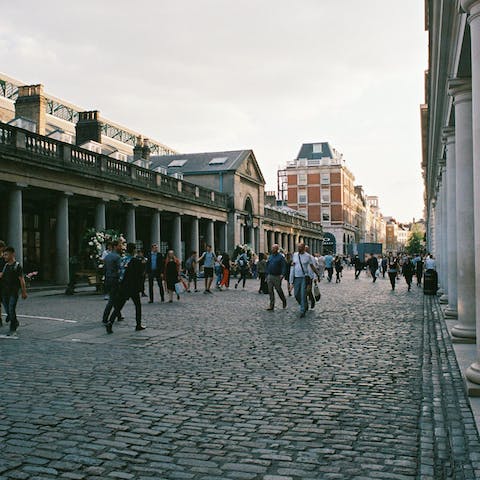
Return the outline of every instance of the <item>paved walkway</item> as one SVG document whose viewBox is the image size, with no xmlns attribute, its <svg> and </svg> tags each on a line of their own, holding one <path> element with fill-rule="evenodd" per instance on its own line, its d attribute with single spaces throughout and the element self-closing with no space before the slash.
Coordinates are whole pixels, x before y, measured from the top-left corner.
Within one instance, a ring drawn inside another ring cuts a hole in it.
<svg viewBox="0 0 480 480">
<path fill-rule="evenodd" d="M 256 293 L 257 283 L 250 280 L 247 289 L 211 294 L 193 293 L 172 304 L 144 304 L 145 332 L 134 332 L 133 306 L 125 308 L 126 321 L 114 326 L 114 334 L 108 336 L 99 321 L 105 301 L 93 295 L 41 297 L 21 302 L 19 339 L 0 338 L 0 478 L 35 479 L 65 478 L 76 479 L 261 479 L 266 480 L 475 478 L 476 456 L 480 448 L 455 365 L 448 348 L 448 340 L 437 336 L 442 322 L 434 313 L 424 316 L 424 297 L 417 287 L 409 294 L 402 279 L 396 291 L 391 293 L 388 280 L 380 279 L 375 285 L 364 275 L 356 282 L 347 270 L 340 285 L 321 283 L 322 301 L 305 319 L 299 319 L 295 301 L 290 297 L 287 310 L 265 311 L 269 297 Z M 442 351 L 435 346 L 441 338 Z"/>
</svg>

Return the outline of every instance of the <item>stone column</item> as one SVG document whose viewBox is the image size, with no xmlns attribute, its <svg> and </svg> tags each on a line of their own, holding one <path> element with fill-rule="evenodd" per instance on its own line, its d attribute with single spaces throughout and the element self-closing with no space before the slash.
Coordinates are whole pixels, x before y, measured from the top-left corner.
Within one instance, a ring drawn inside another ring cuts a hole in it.
<svg viewBox="0 0 480 480">
<path fill-rule="evenodd" d="M 223 249 L 223 252 L 229 252 L 228 237 L 228 224 L 229 223 L 225 222 L 221 224 L 221 245 Z M 233 252 L 233 247 L 232 250 Z"/>
<path fill-rule="evenodd" d="M 245 244 L 245 228 L 243 224 L 240 224 L 240 244 L 243 245 Z"/>
<path fill-rule="evenodd" d="M 70 254 L 69 241 L 69 194 L 63 194 L 57 199 L 56 224 L 56 283 L 63 285 L 69 284 L 69 258 Z"/>
<path fill-rule="evenodd" d="M 180 214 L 175 214 L 173 221 L 173 244 L 172 246 L 175 253 L 176 257 L 182 260 L 182 243 L 181 245 L 182 239 L 182 218 Z"/>
<path fill-rule="evenodd" d="M 262 251 L 261 247 L 260 238 L 260 227 L 255 227 L 254 231 L 255 241 L 255 251 L 257 254 L 261 252 Z"/>
<path fill-rule="evenodd" d="M 248 237 L 247 242 L 252 248 L 255 252 L 255 242 L 254 229 L 253 227 L 249 227 L 248 230 Z"/>
<path fill-rule="evenodd" d="M 214 229 L 214 224 L 213 220 L 208 220 L 207 225 L 206 238 L 206 242 L 212 246 L 212 251 L 215 252 Z"/>
<path fill-rule="evenodd" d="M 466 80 L 450 80 L 449 93 L 454 96 L 455 120 L 455 148 L 456 172 L 456 207 L 457 229 L 460 233 L 457 237 L 457 252 L 469 251 L 474 243 L 474 232 L 473 227 L 474 223 L 473 202 L 473 159 L 472 136 L 472 104 L 471 83 Z M 474 300 L 475 294 L 475 265 L 471 262 L 464 260 L 464 256 L 460 254 L 457 258 L 457 294 L 458 324 L 452 328 L 452 335 L 458 339 L 474 339 L 476 335 L 476 308 Z"/>
<path fill-rule="evenodd" d="M 126 239 L 128 243 L 136 243 L 136 216 L 135 212 L 136 208 L 134 205 L 130 205 L 127 207 L 126 220 Z"/>
<path fill-rule="evenodd" d="M 270 232 L 269 230 L 269 239 L 268 252 L 266 253 L 269 253 L 270 252 L 272 247 L 275 243 L 275 233 L 272 229 Z"/>
<path fill-rule="evenodd" d="M 448 221 L 446 196 L 447 192 L 446 183 L 447 182 L 446 175 L 446 170 L 442 159 L 441 173 L 442 171 L 441 178 L 442 180 L 440 193 L 441 193 L 441 235 L 441 268 L 442 272 L 441 273 L 443 292 L 439 300 L 443 304 L 448 304 L 448 258 L 447 254 L 448 246 L 447 238 L 449 226 Z"/>
<path fill-rule="evenodd" d="M 160 211 L 157 210 L 153 212 L 151 219 L 151 232 L 150 236 L 151 244 L 157 244 L 160 248 L 161 236 L 161 218 Z"/>
<path fill-rule="evenodd" d="M 16 258 L 19 263 L 23 264 L 23 198 L 22 187 L 16 186 L 9 192 L 8 221 L 8 242 L 15 250 L 16 254 Z"/>
<path fill-rule="evenodd" d="M 97 231 L 100 230 L 105 230 L 106 228 L 106 202 L 103 200 L 101 200 L 96 204 L 95 209 L 95 227 Z"/>
<path fill-rule="evenodd" d="M 462 6 L 465 11 L 469 13 L 468 22 L 470 24 L 471 42 L 472 78 L 472 117 L 473 124 L 472 128 L 473 142 L 472 154 L 473 158 L 474 188 L 474 193 L 473 204 L 471 208 L 474 212 L 475 221 L 474 226 L 474 235 L 475 239 L 474 248 L 474 252 L 478 252 L 477 248 L 480 246 L 480 212 L 478 211 L 480 206 L 480 187 L 478 183 L 480 180 L 480 0 L 462 0 Z M 477 343 L 477 361 L 472 364 L 466 371 L 466 377 L 476 384 L 480 384 L 480 340 Z M 476 287 L 474 295 L 476 306 L 476 310 L 480 315 L 480 260 L 476 254 L 475 257 Z M 480 338 L 480 319 L 476 320 L 477 338 Z M 462 232 L 459 223 L 459 217 L 457 217 L 457 223 L 458 231 Z M 457 175 L 459 175 L 460 165 L 457 163 Z M 459 139 L 457 135 L 456 142 L 458 144 Z M 460 314 L 460 303 L 458 307 Z"/>
<path fill-rule="evenodd" d="M 200 255 L 199 248 L 199 220 L 197 217 L 193 217 L 191 223 L 191 249 L 192 251 L 196 251 L 198 255 Z M 189 256 L 189 253 L 186 253 L 187 257 Z"/>
<path fill-rule="evenodd" d="M 448 269 L 448 306 L 445 312 L 446 317 L 457 318 L 457 228 L 456 205 L 456 174 L 455 151 L 455 133 L 454 128 L 446 128 L 444 131 L 444 139 L 446 151 L 447 187 L 447 206 L 448 228 L 447 237 L 448 235 L 447 247 Z"/>
</svg>

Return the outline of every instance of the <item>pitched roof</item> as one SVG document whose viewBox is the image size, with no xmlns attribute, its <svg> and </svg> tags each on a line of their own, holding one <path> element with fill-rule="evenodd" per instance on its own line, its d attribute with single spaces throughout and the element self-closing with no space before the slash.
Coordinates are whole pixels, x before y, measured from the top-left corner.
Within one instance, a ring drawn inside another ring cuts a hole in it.
<svg viewBox="0 0 480 480">
<path fill-rule="evenodd" d="M 306 143 L 302 144 L 301 148 L 297 157 L 299 159 L 314 159 L 329 158 L 333 158 L 333 152 L 331 147 L 328 142 L 320 142 L 316 143 Z"/>
<path fill-rule="evenodd" d="M 215 152 L 197 153 L 173 155 L 161 156 L 150 156 L 151 168 L 154 169 L 158 167 L 162 167 L 167 169 L 169 174 L 177 172 L 186 174 L 215 173 L 226 171 L 236 171 L 247 157 L 251 154 L 253 155 L 252 150 L 239 150 L 237 151 Z"/>
</svg>

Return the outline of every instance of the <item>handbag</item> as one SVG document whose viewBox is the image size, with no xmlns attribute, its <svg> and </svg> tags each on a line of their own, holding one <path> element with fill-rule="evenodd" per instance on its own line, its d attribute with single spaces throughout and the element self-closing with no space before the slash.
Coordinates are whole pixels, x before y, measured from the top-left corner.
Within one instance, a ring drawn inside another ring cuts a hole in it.
<svg viewBox="0 0 480 480">
<path fill-rule="evenodd" d="M 186 289 L 185 285 L 183 281 L 178 281 L 180 282 L 175 283 L 175 291 L 178 296 L 186 291 Z"/>
<path fill-rule="evenodd" d="M 316 301 L 318 302 L 321 298 L 321 294 L 318 285 L 319 284 L 315 281 L 313 289 L 313 293 L 315 300 Z"/>
</svg>

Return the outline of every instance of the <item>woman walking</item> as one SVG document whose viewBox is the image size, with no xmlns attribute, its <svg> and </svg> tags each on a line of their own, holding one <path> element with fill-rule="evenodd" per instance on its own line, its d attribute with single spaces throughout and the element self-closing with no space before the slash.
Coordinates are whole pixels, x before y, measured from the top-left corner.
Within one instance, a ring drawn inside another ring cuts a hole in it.
<svg viewBox="0 0 480 480">
<path fill-rule="evenodd" d="M 335 258 L 334 262 L 334 266 L 336 274 L 336 283 L 340 283 L 341 281 L 341 275 L 343 268 L 342 259 L 341 257 L 337 255 Z"/>
<path fill-rule="evenodd" d="M 392 256 L 389 256 L 388 261 L 388 270 L 387 270 L 391 285 L 392 291 L 395 290 L 396 281 L 399 270 L 398 262 L 396 258 Z"/>
<path fill-rule="evenodd" d="M 173 303 L 173 294 L 175 291 L 175 284 L 180 281 L 180 261 L 175 255 L 173 250 L 169 250 L 166 257 L 165 262 L 165 281 L 167 292 L 169 296 L 169 303 Z M 177 300 L 180 300 L 180 297 L 177 293 Z"/>
<path fill-rule="evenodd" d="M 259 259 L 257 265 L 257 269 L 258 277 L 260 280 L 260 284 L 258 293 L 262 294 L 263 293 L 268 293 L 268 289 L 266 279 L 266 266 L 267 262 L 266 261 L 265 254 L 261 253 L 259 253 Z"/>
<path fill-rule="evenodd" d="M 223 273 L 222 278 L 220 283 L 220 287 L 222 287 L 229 288 L 230 274 L 230 268 L 231 268 L 229 255 L 225 252 L 222 256 L 221 264 Z"/>
</svg>

